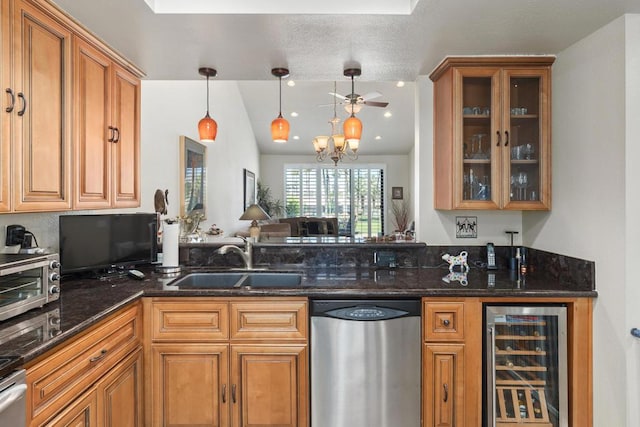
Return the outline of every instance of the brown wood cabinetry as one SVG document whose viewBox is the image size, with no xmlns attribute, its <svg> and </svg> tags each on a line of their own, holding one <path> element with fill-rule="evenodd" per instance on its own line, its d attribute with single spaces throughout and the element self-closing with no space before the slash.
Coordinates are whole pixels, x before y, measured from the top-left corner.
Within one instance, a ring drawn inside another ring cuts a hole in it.
<svg viewBox="0 0 640 427">
<path fill-rule="evenodd" d="M 551 208 L 551 66 L 555 57 L 531 56 L 527 57 L 447 57 L 429 76 L 434 82 L 434 205 L 436 209 L 482 209 L 547 210 Z"/>
<path fill-rule="evenodd" d="M 140 161 L 140 78 L 143 74 L 47 0 L 2 0 L 0 11 L 2 65 L 0 75 L 5 95 L 0 126 L 0 212 L 28 212 L 115 207 L 137 207 L 140 203 L 139 165 Z"/>
<path fill-rule="evenodd" d="M 14 211 L 34 211 L 65 210 L 71 207 L 71 31 L 28 1 L 20 0 L 7 0 L 2 2 L 3 48 L 3 85 L 6 97 L 2 136 L 4 149 L 8 143 L 12 152 L 11 173 L 13 195 L 3 194 L 3 201 L 12 196 L 12 204 L 9 208 Z M 3 171 L 3 188 L 7 177 Z M 3 209 L 8 210 L 7 204 L 3 202 Z M 10 45 L 4 43 L 8 38 Z"/>
<path fill-rule="evenodd" d="M 482 333 L 478 326 L 482 324 L 482 305 L 476 298 L 454 299 L 423 298 L 423 331 L 424 337 L 423 360 L 423 425 L 448 427 L 475 426 L 481 425 L 482 410 L 481 406 L 482 396 Z"/>
<path fill-rule="evenodd" d="M 74 209 L 122 207 L 139 206 L 139 161 L 140 79 L 116 64 L 108 55 L 93 45 L 76 36 L 74 40 L 74 118 L 75 188 Z"/>
<path fill-rule="evenodd" d="M 74 425 L 82 420 L 98 421 L 102 425 L 115 425 L 142 426 L 142 357 L 141 338 L 142 328 L 140 308 L 138 303 L 112 316 L 63 347 L 46 354 L 27 367 L 27 381 L 28 387 L 27 410 L 28 421 L 30 426 L 51 425 Z"/>
<path fill-rule="evenodd" d="M 302 427 L 308 425 L 307 404 L 308 395 L 307 328 L 307 300 L 303 298 L 144 298 L 148 357 L 147 378 L 147 416 L 153 426 L 248 426 L 253 425 Z"/>
</svg>

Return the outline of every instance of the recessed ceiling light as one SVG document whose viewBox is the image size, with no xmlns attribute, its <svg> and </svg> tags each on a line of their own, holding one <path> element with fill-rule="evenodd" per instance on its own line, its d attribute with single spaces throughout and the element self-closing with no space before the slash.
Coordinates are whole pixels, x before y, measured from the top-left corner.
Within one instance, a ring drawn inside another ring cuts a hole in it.
<svg viewBox="0 0 640 427">
<path fill-rule="evenodd" d="M 301 138 L 297 135 L 296 135 L 294 136 L 293 137 L 294 140 L 298 140 Z"/>
<path fill-rule="evenodd" d="M 375 140 L 380 140 L 383 138 L 379 135 L 378 134 L 375 138 Z"/>
<path fill-rule="evenodd" d="M 287 83 L 287 85 L 290 87 L 294 87 L 296 83 L 294 82 L 296 81 L 290 80 Z"/>
<path fill-rule="evenodd" d="M 388 118 L 392 116 L 392 113 L 390 111 L 386 111 L 384 114 L 384 117 Z"/>
<path fill-rule="evenodd" d="M 398 81 L 396 84 L 396 86 L 400 88 L 405 86 L 405 82 L 403 81 Z"/>
<path fill-rule="evenodd" d="M 298 117 L 298 113 L 294 111 L 295 112 L 292 112 L 290 113 L 291 117 Z"/>
</svg>

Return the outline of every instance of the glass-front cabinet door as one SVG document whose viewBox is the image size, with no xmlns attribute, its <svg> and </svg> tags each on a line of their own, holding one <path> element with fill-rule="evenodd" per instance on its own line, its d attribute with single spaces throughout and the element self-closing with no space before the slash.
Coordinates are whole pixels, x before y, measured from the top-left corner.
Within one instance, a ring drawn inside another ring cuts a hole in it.
<svg viewBox="0 0 640 427">
<path fill-rule="evenodd" d="M 503 74 L 504 99 L 506 103 L 503 113 L 504 130 L 503 174 L 507 184 L 503 193 L 503 207 L 509 209 L 550 209 L 550 154 L 549 81 L 548 73 L 544 70 L 505 70 Z"/>
<path fill-rule="evenodd" d="M 498 126 L 501 108 L 498 89 L 500 82 L 500 74 L 499 69 L 486 69 L 482 70 L 464 69 L 457 72 L 457 79 L 461 92 L 461 106 L 457 107 L 460 114 L 459 127 L 459 141 L 458 146 L 461 151 L 457 164 L 461 167 L 457 173 L 458 180 L 455 205 L 461 208 L 482 209 L 497 209 L 501 203 L 500 192 L 500 151 L 495 142 L 495 130 Z"/>
<path fill-rule="evenodd" d="M 434 83 L 434 205 L 436 209 L 474 209 L 547 210 L 551 208 L 550 93 L 550 72 L 553 58 L 549 57 L 452 57 L 444 60 L 430 76 Z"/>
</svg>

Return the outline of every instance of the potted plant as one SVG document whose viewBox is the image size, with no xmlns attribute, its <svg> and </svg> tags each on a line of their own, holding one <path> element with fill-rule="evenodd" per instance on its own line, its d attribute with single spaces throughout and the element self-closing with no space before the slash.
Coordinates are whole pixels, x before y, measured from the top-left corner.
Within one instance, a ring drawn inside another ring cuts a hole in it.
<svg viewBox="0 0 640 427">
<path fill-rule="evenodd" d="M 256 195 L 257 203 L 271 218 L 276 218 L 284 214 L 284 207 L 282 201 L 279 199 L 274 199 L 271 193 L 269 186 L 259 181 L 257 183 L 257 193 Z"/>
</svg>

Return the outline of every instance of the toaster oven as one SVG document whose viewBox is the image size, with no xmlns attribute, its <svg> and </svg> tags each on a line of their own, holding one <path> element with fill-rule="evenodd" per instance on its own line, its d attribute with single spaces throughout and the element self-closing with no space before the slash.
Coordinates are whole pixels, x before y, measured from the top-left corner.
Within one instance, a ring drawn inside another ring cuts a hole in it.
<svg viewBox="0 0 640 427">
<path fill-rule="evenodd" d="M 34 308 L 42 307 L 46 303 L 59 299 L 60 264 L 58 254 L 0 254 L 0 321 L 5 320 L 23 313 Z"/>
</svg>

